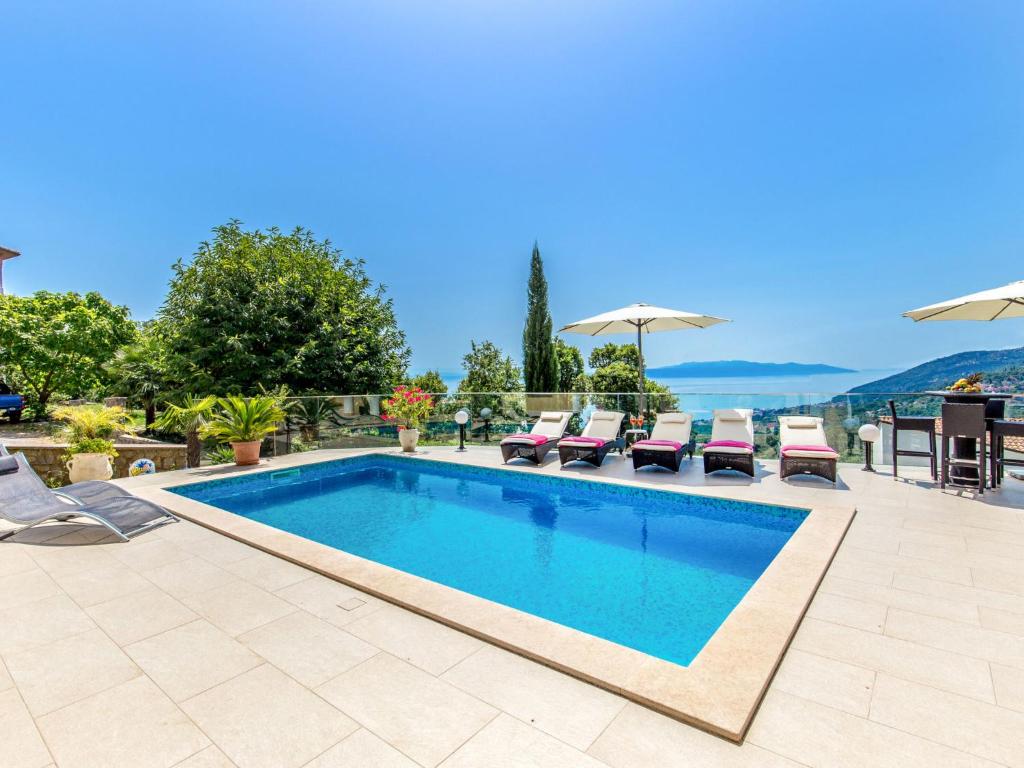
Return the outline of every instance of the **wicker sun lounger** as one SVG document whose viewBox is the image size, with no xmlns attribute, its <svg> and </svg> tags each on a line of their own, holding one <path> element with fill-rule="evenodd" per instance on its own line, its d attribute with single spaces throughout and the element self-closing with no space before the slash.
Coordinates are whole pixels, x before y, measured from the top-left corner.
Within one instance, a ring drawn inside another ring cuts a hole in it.
<svg viewBox="0 0 1024 768">
<path fill-rule="evenodd" d="M 703 448 L 704 474 L 724 470 L 734 470 L 751 476 L 755 477 L 754 450 L 754 439 L 752 417 L 752 409 L 720 409 L 714 411 L 711 439 Z"/>
<path fill-rule="evenodd" d="M 625 445 L 619 434 L 624 414 L 620 412 L 602 411 L 594 411 L 580 436 L 572 436 L 564 438 L 558 442 L 559 457 L 562 465 L 574 461 L 581 461 L 599 467 L 608 453 L 616 448 L 622 455 Z"/>
<path fill-rule="evenodd" d="M 558 439 L 565 435 L 571 412 L 546 411 L 541 413 L 540 417 L 529 433 L 521 433 L 508 436 L 501 441 L 500 446 L 504 462 L 517 458 L 524 459 L 538 465 L 543 462 L 548 452 L 556 446 Z"/>
<path fill-rule="evenodd" d="M 139 533 L 179 520 L 176 516 L 156 504 L 128 494 L 115 484 L 96 481 L 73 484 L 58 490 L 50 490 L 32 469 L 23 454 L 18 454 L 0 456 L 0 518 L 21 527 L 0 534 L 1 540 L 45 522 L 65 522 L 74 518 L 90 519 L 104 526 L 125 542 Z"/>
<path fill-rule="evenodd" d="M 828 445 L 823 426 L 823 419 L 818 417 L 796 416 L 783 416 L 779 418 L 780 428 L 781 464 L 780 477 L 785 478 L 799 474 L 819 476 L 836 484 L 838 453 Z"/>
<path fill-rule="evenodd" d="M 692 460 L 695 445 L 691 437 L 692 416 L 687 413 L 665 413 L 658 416 L 650 438 L 632 443 L 632 459 L 635 470 L 645 466 L 656 466 L 678 472 L 683 456 L 688 453 Z"/>
</svg>

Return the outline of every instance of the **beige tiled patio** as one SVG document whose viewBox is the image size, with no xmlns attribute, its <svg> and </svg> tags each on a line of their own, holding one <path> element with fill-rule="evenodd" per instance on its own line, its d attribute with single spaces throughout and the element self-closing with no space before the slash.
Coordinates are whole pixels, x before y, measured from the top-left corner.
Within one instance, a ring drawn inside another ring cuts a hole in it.
<svg viewBox="0 0 1024 768">
<path fill-rule="evenodd" d="M 934 489 L 917 474 L 908 482 L 843 466 L 839 488 L 812 480 L 783 483 L 771 461 L 755 483 L 728 477 L 705 479 L 696 462 L 678 476 L 645 474 L 642 482 L 731 497 L 809 505 L 839 501 L 859 511 L 805 617 L 742 746 L 730 743 L 186 521 L 166 527 L 118 544 L 91 526 L 57 525 L 31 531 L 0 544 L 0 766 L 18 768 L 221 766 L 411 767 L 590 766 L 1015 766 L 1024 763 L 1024 484 L 1008 479 L 1003 490 L 978 498 Z M 564 474 L 634 479 L 628 464 L 611 456 L 602 470 L 569 469 Z M 497 453 L 480 449 L 459 457 L 447 449 L 431 449 L 438 458 L 497 465 Z M 272 461 L 282 467 L 300 459 L 290 457 Z M 127 482 L 141 489 L 150 479 Z"/>
</svg>

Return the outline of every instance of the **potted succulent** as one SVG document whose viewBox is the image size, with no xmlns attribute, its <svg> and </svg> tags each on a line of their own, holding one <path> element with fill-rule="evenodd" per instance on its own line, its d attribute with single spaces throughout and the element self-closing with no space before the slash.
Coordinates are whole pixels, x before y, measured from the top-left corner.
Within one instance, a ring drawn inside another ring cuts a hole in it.
<svg viewBox="0 0 1024 768">
<path fill-rule="evenodd" d="M 415 452 L 420 433 L 419 428 L 430 413 L 433 406 L 433 398 L 418 387 L 399 386 L 394 388 L 392 396 L 382 402 L 383 419 L 397 423 L 399 440 L 404 452 Z"/>
<path fill-rule="evenodd" d="M 128 414 L 123 408 L 83 405 L 61 407 L 54 410 L 54 418 L 65 423 L 62 433 L 68 444 L 65 460 L 71 482 L 79 482 L 89 480 L 109 480 L 113 475 L 112 459 L 118 455 L 110 438 L 118 434 L 131 432 Z"/>
<path fill-rule="evenodd" d="M 210 436 L 230 444 L 234 452 L 235 462 L 238 466 L 258 464 L 260 447 L 263 437 L 276 431 L 278 423 L 284 419 L 285 415 L 277 398 L 269 396 L 259 396 L 248 398 L 237 396 L 231 396 L 217 399 L 217 409 L 202 429 L 204 436 Z"/>
</svg>

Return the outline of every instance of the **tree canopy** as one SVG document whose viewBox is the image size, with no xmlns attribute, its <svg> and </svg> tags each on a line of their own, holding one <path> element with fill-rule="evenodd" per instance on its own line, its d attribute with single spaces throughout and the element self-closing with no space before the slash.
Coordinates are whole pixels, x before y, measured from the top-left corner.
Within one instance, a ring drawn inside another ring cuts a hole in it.
<svg viewBox="0 0 1024 768">
<path fill-rule="evenodd" d="M 442 395 L 447 394 L 448 387 L 438 370 L 428 370 L 423 373 L 410 378 L 408 382 L 410 387 L 419 388 L 424 392 L 429 394 Z"/>
<path fill-rule="evenodd" d="M 538 245 L 535 243 L 533 248 L 527 294 L 527 315 L 523 335 L 523 369 L 526 391 L 539 393 L 555 391 L 558 384 L 558 362 L 552 336 L 552 320 L 548 304 L 548 288 Z"/>
<path fill-rule="evenodd" d="M 213 241 L 203 242 L 190 263 L 178 262 L 159 319 L 179 378 L 198 394 L 254 393 L 259 385 L 271 389 L 284 385 L 297 392 L 382 392 L 403 379 L 410 353 L 384 288 L 368 278 L 362 261 L 343 258 L 328 240 L 317 240 L 311 231 L 299 227 L 286 235 L 278 229 L 245 231 L 237 220 L 215 228 Z"/>
<path fill-rule="evenodd" d="M 565 342 L 557 337 L 554 341 L 554 349 L 558 362 L 558 370 L 557 391 L 566 392 L 581 391 L 589 386 L 585 374 L 584 361 L 581 351 L 576 347 Z"/>
<path fill-rule="evenodd" d="M 521 371 L 510 356 L 505 355 L 494 343 L 485 340 L 479 343 L 471 341 L 471 351 L 464 356 L 462 365 L 466 372 L 466 376 L 460 383 L 458 388 L 460 392 L 518 392 L 523 390 Z"/>
<path fill-rule="evenodd" d="M 14 376 L 11 385 L 21 389 L 43 409 L 55 393 L 72 396 L 83 396 L 102 386 L 105 376 L 102 365 L 110 359 L 118 348 L 135 340 L 138 334 L 126 307 L 113 305 L 98 293 L 92 292 L 85 294 L 40 291 L 27 297 L 0 295 L 0 367 Z"/>
</svg>

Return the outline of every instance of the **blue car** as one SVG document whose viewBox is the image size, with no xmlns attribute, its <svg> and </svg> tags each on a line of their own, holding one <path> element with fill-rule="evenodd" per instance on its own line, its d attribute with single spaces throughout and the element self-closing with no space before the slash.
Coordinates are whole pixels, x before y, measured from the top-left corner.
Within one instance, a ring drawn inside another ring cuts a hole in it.
<svg viewBox="0 0 1024 768">
<path fill-rule="evenodd" d="M 12 424 L 20 422 L 25 403 L 23 395 L 13 393 L 10 387 L 3 382 L 0 382 L 0 415 L 6 415 Z"/>
</svg>

